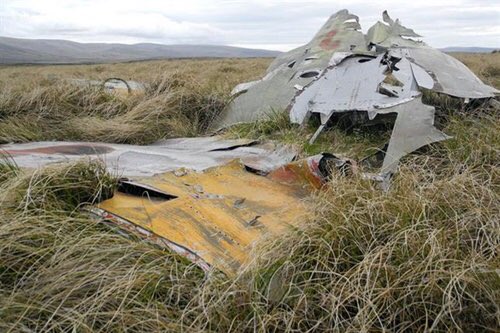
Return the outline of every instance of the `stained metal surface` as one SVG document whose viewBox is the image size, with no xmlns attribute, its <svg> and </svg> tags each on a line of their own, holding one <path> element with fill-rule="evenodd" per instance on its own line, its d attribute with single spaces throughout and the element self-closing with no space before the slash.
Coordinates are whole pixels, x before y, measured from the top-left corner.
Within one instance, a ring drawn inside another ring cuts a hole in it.
<svg viewBox="0 0 500 333">
<path fill-rule="evenodd" d="M 267 118 L 272 114 L 272 110 L 284 110 L 290 103 L 300 89 L 296 88 L 306 86 L 322 74 L 323 70 L 328 66 L 334 55 L 338 52 L 344 55 L 353 52 L 366 52 L 367 49 L 363 34 L 359 31 L 359 20 L 357 16 L 350 14 L 346 9 L 331 16 L 325 24 L 308 44 L 277 57 L 268 69 L 267 74 L 260 80 L 239 85 L 232 91 L 236 96 L 234 100 L 217 121 L 214 122 L 213 129 L 218 129 L 235 124 L 249 122 Z M 338 61 L 338 54 L 332 61 Z"/>
<path fill-rule="evenodd" d="M 144 186 L 143 196 L 117 192 L 114 197 L 101 203 L 98 208 L 110 215 L 111 220 L 116 217 L 144 230 L 145 234 L 150 233 L 175 245 L 178 253 L 180 248 L 194 258 L 199 258 L 205 263 L 229 274 L 234 274 L 241 265 L 251 260 L 251 249 L 266 238 L 279 236 L 295 225 L 305 221 L 310 203 L 306 199 L 311 192 L 322 185 L 325 179 L 320 170 L 320 162 L 324 156 L 321 155 L 281 167 L 267 176 L 262 176 L 248 170 L 244 165 L 237 161 L 200 172 L 191 171 L 173 172 L 136 180 L 135 184 Z M 170 195 L 169 199 L 152 198 L 147 191 L 152 188 Z"/>
<path fill-rule="evenodd" d="M 72 161 L 83 158 L 100 159 L 105 163 L 109 171 L 127 177 L 134 177 L 149 176 L 181 168 L 187 168 L 200 171 L 215 166 L 222 165 L 234 159 L 240 159 L 251 168 L 264 172 L 268 172 L 293 160 L 297 153 L 292 148 L 271 143 L 261 144 L 254 140 L 227 140 L 220 137 L 205 137 L 201 138 L 184 138 L 164 140 L 149 146 L 97 143 L 73 142 L 39 142 L 20 144 L 12 144 L 0 145 L 0 151 L 10 155 L 18 166 L 26 168 L 37 168 L 48 164 Z"/>
</svg>

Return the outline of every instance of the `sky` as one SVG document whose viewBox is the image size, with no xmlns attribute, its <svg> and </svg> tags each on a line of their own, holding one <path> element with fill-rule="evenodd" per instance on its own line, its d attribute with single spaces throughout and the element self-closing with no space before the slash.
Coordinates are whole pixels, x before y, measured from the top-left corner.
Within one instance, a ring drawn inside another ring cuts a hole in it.
<svg viewBox="0 0 500 333">
<path fill-rule="evenodd" d="M 330 15 L 344 8 L 360 17 L 360 22 L 364 32 L 380 18 L 382 11 L 386 9 L 393 18 L 399 18 L 405 26 L 412 28 L 423 37 L 424 41 L 434 47 L 465 46 L 500 47 L 500 0 L 421 0 L 417 1 L 315 0 L 256 0 L 250 1 L 228 0 L 117 0 L 0 0 L 0 36 L 27 38 L 63 39 L 81 42 L 101 42 L 136 43 L 149 42 L 165 44 L 218 44 L 286 51 L 308 42 Z"/>
</svg>

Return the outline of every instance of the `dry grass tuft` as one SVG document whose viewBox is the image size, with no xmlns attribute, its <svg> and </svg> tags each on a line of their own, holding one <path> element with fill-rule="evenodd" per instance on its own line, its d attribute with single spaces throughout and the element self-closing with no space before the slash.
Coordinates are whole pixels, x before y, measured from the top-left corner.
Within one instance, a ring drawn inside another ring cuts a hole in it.
<svg viewBox="0 0 500 333">
<path fill-rule="evenodd" d="M 0 331 L 27 332 L 50 332 L 129 331 L 134 332 L 172 330 L 179 325 L 183 309 L 193 296 L 203 277 L 201 270 L 179 256 L 144 243 L 133 237 L 126 237 L 76 210 L 82 204 L 89 204 L 110 195 L 115 184 L 115 179 L 106 173 L 101 163 L 94 162 L 88 163 L 79 162 L 71 165 L 54 167 L 21 174 L 1 184 L 0 211 Z"/>
<path fill-rule="evenodd" d="M 38 140 L 75 140 L 112 142 L 121 143 L 150 143 L 162 138 L 198 135 L 206 131 L 210 123 L 226 104 L 227 97 L 215 94 L 205 94 L 200 86 L 189 81 L 190 86 L 182 89 L 170 88 L 154 91 L 148 90 L 146 94 L 124 98 L 107 94 L 98 88 L 88 87 L 77 87 L 67 83 L 61 83 L 51 86 L 32 89 L 29 93 L 23 88 L 0 95 L 0 117 L 4 119 L 0 123 L 0 142 L 22 142 Z"/>
<path fill-rule="evenodd" d="M 64 211 L 73 211 L 81 205 L 92 204 L 112 196 L 117 181 L 106 172 L 104 165 L 99 162 L 88 162 L 82 161 L 66 165 L 58 165 L 36 170 L 24 172 L 12 172 L 9 177 L 0 187 L 0 204 L 3 209 L 12 209 L 29 214 L 63 210 Z"/>
</svg>

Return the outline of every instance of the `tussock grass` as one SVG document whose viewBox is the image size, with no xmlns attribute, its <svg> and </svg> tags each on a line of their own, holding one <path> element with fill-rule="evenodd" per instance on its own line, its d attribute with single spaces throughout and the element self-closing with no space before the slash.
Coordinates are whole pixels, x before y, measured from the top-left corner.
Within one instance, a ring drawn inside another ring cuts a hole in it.
<svg viewBox="0 0 500 333">
<path fill-rule="evenodd" d="M 11 157 L 8 155 L 0 151 L 0 185 L 4 182 L 8 181 L 9 179 L 14 178 L 17 176 L 20 171 L 18 167 Z"/>
<path fill-rule="evenodd" d="M 455 135 L 455 140 L 433 148 L 428 154 L 409 156 L 402 167 L 389 193 L 384 193 L 362 179 L 335 178 L 325 191 L 317 193 L 315 216 L 300 230 L 268 243 L 258 250 L 255 261 L 233 280 L 216 279 L 206 286 L 193 311 L 198 314 L 193 327 L 213 330 L 298 332 L 311 331 L 364 332 L 371 331 L 447 332 L 452 331 L 496 331 L 500 320 L 500 278 L 498 274 L 498 247 L 500 243 L 499 158 L 498 116 L 485 115 L 478 118 L 467 114 L 460 114 L 451 119 L 447 130 Z"/>
<path fill-rule="evenodd" d="M 156 90 L 148 90 L 146 94 L 126 98 L 110 95 L 96 87 L 79 87 L 66 83 L 60 83 L 53 86 L 34 88 L 29 94 L 24 86 L 18 90 L 0 95 L 0 117 L 4 119 L 0 123 L 0 142 L 24 142 L 38 140 L 76 140 L 124 143 L 150 143 L 162 138 L 199 135 L 205 132 L 211 122 L 226 104 L 227 97 L 215 93 L 205 94 L 202 87 L 193 82 L 188 82 L 189 86 L 178 88 L 161 87 Z"/>
<path fill-rule="evenodd" d="M 360 159 L 372 153 L 374 149 L 381 147 L 390 137 L 390 130 L 386 129 L 382 131 L 373 131 L 372 129 L 356 127 L 348 132 L 344 129 L 334 127 L 324 131 L 313 144 L 309 144 L 309 140 L 320 125 L 312 122 L 304 127 L 290 123 L 288 112 L 281 110 L 270 110 L 267 115 L 267 119 L 245 124 L 238 124 L 226 129 L 224 134 L 229 138 L 250 138 L 258 140 L 268 140 L 270 139 L 298 147 L 300 157 L 304 157 L 326 152 L 340 153 L 351 158 Z"/>
<path fill-rule="evenodd" d="M 146 331 L 263 332 L 422 332 L 494 332 L 500 325 L 500 286 L 498 250 L 500 245 L 500 126 L 498 110 L 486 105 L 465 105 L 430 93 L 426 101 L 438 107 L 440 127 L 454 138 L 404 158 L 390 191 L 383 194 L 376 185 L 357 177 L 334 177 L 324 190 L 313 195 L 316 205 L 312 217 L 299 228 L 255 248 L 254 260 L 231 279 L 218 272 L 205 273 L 177 255 L 131 236 L 125 236 L 85 215 L 79 208 L 111 196 L 116 180 L 97 162 L 81 162 L 38 170 L 20 170 L 6 157 L 0 160 L 0 331 L 15 332 L 142 332 Z M 270 60 L 180 61 L 129 64 L 18 68 L 0 68 L 0 142 L 60 139 L 144 143 L 172 135 L 196 135 L 203 132 L 227 101 L 227 94 L 237 82 L 258 78 Z M 268 121 L 234 127 L 226 133 L 232 137 L 271 138 L 302 147 L 303 155 L 326 151 L 360 157 L 383 142 L 387 134 L 357 128 L 347 131 L 337 128 L 325 132 L 314 145 L 305 144 L 315 127 L 299 129 L 287 122 L 286 114 L 277 111 Z M 65 77 L 100 79 L 113 76 L 148 82 L 145 95 L 125 98 L 104 94 L 97 89 L 67 86 L 58 79 Z M 467 56 L 463 59 L 484 79 L 491 74 L 498 87 L 498 76 L 486 66 L 498 66 L 498 59 L 489 55 Z"/>
<path fill-rule="evenodd" d="M 128 239 L 93 222 L 84 216 L 65 216 L 61 214 L 46 215 L 0 216 L 0 250 L 2 254 L 0 265 L 0 330 L 18 332 L 34 331 L 39 332 L 64 332 L 125 331 L 134 332 L 175 330 L 182 315 L 182 310 L 194 294 L 203 276 L 200 269 L 171 253 L 145 244 L 136 239 Z"/>
<path fill-rule="evenodd" d="M 79 332 L 125 330 L 134 332 L 172 330 L 178 327 L 183 309 L 195 293 L 203 278 L 201 270 L 177 255 L 144 243 L 133 237 L 125 237 L 76 210 L 82 204 L 89 204 L 109 196 L 116 181 L 99 162 L 81 162 L 73 164 L 22 173 L 2 183 L 0 194 L 0 331 L 27 332 L 60 332 L 75 331 Z"/>
<path fill-rule="evenodd" d="M 140 144 L 151 143 L 163 138 L 200 135 L 206 133 L 211 123 L 223 109 L 229 100 L 229 91 L 241 80 L 253 79 L 263 70 L 269 60 L 264 59 L 242 60 L 172 61 L 90 66 L 62 66 L 0 67 L 0 143 L 48 140 L 77 140 Z M 143 82 L 147 88 L 145 94 L 133 95 L 127 98 L 108 94 L 98 87 L 77 86 L 66 81 L 72 78 L 103 80 L 110 77 L 119 77 Z"/>
<path fill-rule="evenodd" d="M 11 170 L 8 179 L 1 185 L 0 204 L 3 209 L 12 209 L 31 214 L 35 212 L 58 211 L 72 211 L 82 205 L 95 203 L 112 196 L 115 187 L 116 181 L 112 176 L 108 174 L 103 164 L 99 162 L 87 162 L 83 161 L 67 165 L 55 166 L 24 172 L 20 172 L 7 162 L 5 167 Z"/>
</svg>

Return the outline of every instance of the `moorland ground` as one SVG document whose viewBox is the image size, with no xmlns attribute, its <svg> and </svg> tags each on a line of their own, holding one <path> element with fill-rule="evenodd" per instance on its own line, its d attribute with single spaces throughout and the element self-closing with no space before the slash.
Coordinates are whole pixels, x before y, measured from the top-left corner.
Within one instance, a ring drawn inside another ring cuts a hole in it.
<svg viewBox="0 0 500 333">
<path fill-rule="evenodd" d="M 108 174 L 100 163 L 82 162 L 36 170 L 21 170 L 6 157 L 0 162 L 0 332 L 60 332 L 229 331 L 290 332 L 317 331 L 360 332 L 405 331 L 409 332 L 498 331 L 500 320 L 500 286 L 498 249 L 500 244 L 499 166 L 500 130 L 498 106 L 487 104 L 464 105 L 460 101 L 428 93 L 423 100 L 436 106 L 438 127 L 454 138 L 404 157 L 390 190 L 385 194 L 376 185 L 359 177 L 333 176 L 326 187 L 312 196 L 316 206 L 309 220 L 280 238 L 263 243 L 255 252 L 256 259 L 232 278 L 215 271 L 207 275 L 183 258 L 135 238 L 127 238 L 86 215 L 80 208 L 112 195 L 116 182 L 115 175 Z M 230 90 L 238 83 L 260 78 L 272 59 L 206 60 L 156 61 L 100 65 L 0 67 L 0 143 L 48 140 L 77 140 L 145 144 L 167 137 L 206 135 L 210 123 L 228 103 Z M 313 146 L 306 143 L 315 127 L 299 128 L 290 124 L 285 113 L 275 109 L 268 120 L 229 128 L 224 136 L 273 139 L 297 146 L 302 157 L 324 151 L 359 159 L 376 149 L 390 136 L 390 130 L 332 127 Z M 108 94 L 96 87 L 77 87 L 66 80 L 71 78 L 104 79 L 113 76 L 147 83 L 146 93 L 126 97 Z M 500 89 L 500 54 L 455 54 L 485 82 Z"/>
</svg>

